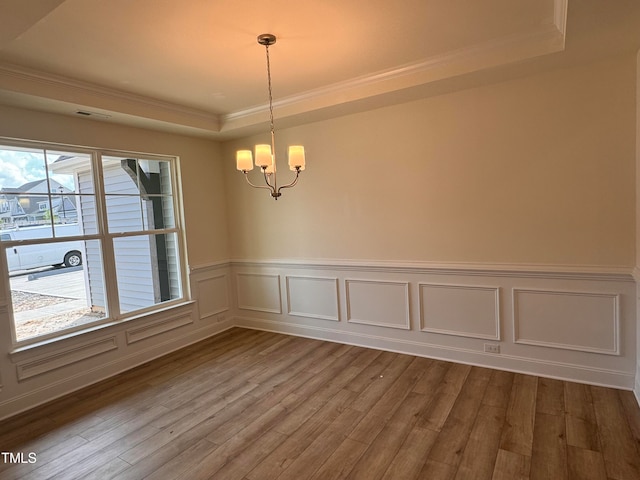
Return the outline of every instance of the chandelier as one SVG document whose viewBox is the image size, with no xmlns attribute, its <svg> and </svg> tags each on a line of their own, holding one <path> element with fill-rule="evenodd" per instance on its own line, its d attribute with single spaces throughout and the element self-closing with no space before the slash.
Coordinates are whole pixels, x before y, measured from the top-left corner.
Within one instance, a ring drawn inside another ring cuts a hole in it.
<svg viewBox="0 0 640 480">
<path fill-rule="evenodd" d="M 295 186 L 298 180 L 300 172 L 305 169 L 305 157 L 304 146 L 288 146 L 288 164 L 291 171 L 295 171 L 295 178 L 288 184 L 278 186 L 276 175 L 275 140 L 274 130 L 273 109 L 271 77 L 269 53 L 269 46 L 275 44 L 277 38 L 271 34 L 262 34 L 257 37 L 258 44 L 265 46 L 268 84 L 270 124 L 271 144 L 260 144 L 255 146 L 255 165 L 261 169 L 264 179 L 265 185 L 255 185 L 249 179 L 248 172 L 252 170 L 254 166 L 252 150 L 240 150 L 236 152 L 236 159 L 237 169 L 243 172 L 249 185 L 255 188 L 264 188 L 270 190 L 270 194 L 276 201 L 281 195 L 281 190 Z"/>
</svg>

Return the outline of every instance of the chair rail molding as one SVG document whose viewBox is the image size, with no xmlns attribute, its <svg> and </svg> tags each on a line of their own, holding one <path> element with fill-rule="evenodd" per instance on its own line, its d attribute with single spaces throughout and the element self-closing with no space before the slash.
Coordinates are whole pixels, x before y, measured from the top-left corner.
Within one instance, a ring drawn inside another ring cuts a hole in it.
<svg viewBox="0 0 640 480">
<path fill-rule="evenodd" d="M 233 259 L 228 262 L 231 267 L 277 268 L 330 270 L 399 273 L 416 273 L 446 275 L 451 274 L 505 277 L 548 278 L 575 280 L 589 280 L 623 282 L 635 282 L 634 267 L 616 266 L 528 264 L 506 263 L 441 262 L 419 261 L 390 261 L 350 259 Z"/>
</svg>

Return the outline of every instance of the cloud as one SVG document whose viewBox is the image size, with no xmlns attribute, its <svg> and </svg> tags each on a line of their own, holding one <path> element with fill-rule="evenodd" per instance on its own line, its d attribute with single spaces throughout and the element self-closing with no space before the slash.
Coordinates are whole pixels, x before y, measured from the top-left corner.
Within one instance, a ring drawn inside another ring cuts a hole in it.
<svg viewBox="0 0 640 480">
<path fill-rule="evenodd" d="M 15 188 L 29 182 L 46 178 L 44 154 L 34 153 L 30 151 L 12 150 L 0 147 L 0 188 L 8 187 Z M 64 176 L 67 178 L 57 178 L 62 176 L 56 176 L 57 180 L 72 190 L 74 189 L 73 180 L 70 176 Z M 51 158 L 48 159 L 51 163 Z"/>
<path fill-rule="evenodd" d="M 43 156 L 27 152 L 4 150 L 0 150 L 0 188 L 7 187 L 17 187 L 25 183 L 47 177 L 46 175 Z"/>
</svg>

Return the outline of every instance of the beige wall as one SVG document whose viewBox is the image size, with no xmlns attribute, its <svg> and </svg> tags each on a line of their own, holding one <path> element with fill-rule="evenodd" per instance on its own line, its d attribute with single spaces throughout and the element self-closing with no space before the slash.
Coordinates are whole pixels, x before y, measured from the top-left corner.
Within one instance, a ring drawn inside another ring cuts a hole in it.
<svg viewBox="0 0 640 480">
<path fill-rule="evenodd" d="M 177 155 L 180 159 L 187 240 L 188 259 L 191 267 L 227 259 L 229 255 L 226 231 L 226 198 L 222 170 L 220 166 L 220 148 L 218 142 L 116 125 L 105 122 L 36 112 L 0 106 L 0 136 L 32 140 L 48 141 L 75 145 L 171 155 Z"/>
<path fill-rule="evenodd" d="M 640 51 L 638 51 L 636 65 L 637 70 L 636 81 L 636 97 L 635 101 L 636 109 L 636 152 L 635 173 L 636 215 L 635 219 L 636 231 L 636 260 L 635 264 L 636 270 L 636 274 L 640 274 Z M 638 287 L 640 293 L 640 281 Z M 639 337 L 639 347 L 640 345 L 640 335 Z"/>
<path fill-rule="evenodd" d="M 635 55 L 604 62 L 542 74 L 280 131 L 276 135 L 283 171 L 286 166 L 284 151 L 286 144 L 303 143 L 307 150 L 308 168 L 297 187 L 274 203 L 265 191 L 250 189 L 234 166 L 234 150 L 268 140 L 264 135 L 223 144 L 228 191 L 231 258 L 287 258 L 419 261 L 618 266 L 635 265 L 634 195 L 635 129 Z"/>
<path fill-rule="evenodd" d="M 636 259 L 634 273 L 636 284 L 636 352 L 640 352 L 640 50 L 637 54 L 637 59 L 636 66 L 637 70 L 636 81 L 636 146 L 635 179 L 636 185 L 635 189 L 636 199 L 636 214 L 635 218 L 636 232 Z M 634 393 L 640 405 L 640 355 L 636 355 L 636 372 Z"/>
</svg>

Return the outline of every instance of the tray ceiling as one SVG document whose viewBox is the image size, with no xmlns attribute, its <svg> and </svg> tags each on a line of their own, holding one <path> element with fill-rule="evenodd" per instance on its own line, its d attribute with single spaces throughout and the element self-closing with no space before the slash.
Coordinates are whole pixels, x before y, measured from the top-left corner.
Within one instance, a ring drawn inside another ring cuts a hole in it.
<svg viewBox="0 0 640 480">
<path fill-rule="evenodd" d="M 0 4 L 0 103 L 70 114 L 83 110 L 97 113 L 94 119 L 165 129 L 190 134 L 224 138 L 248 133 L 267 120 L 265 48 L 256 43 L 257 34 L 274 33 L 279 39 L 270 49 L 276 117 L 280 127 L 407 100 L 441 90 L 483 72 L 496 71 L 564 51 L 571 26 L 566 0 L 401 0 L 393 3 L 386 0 L 310 0 L 258 2 L 249 0 L 29 0 L 6 0 Z M 594 20 L 584 11 L 583 25 Z"/>
</svg>

